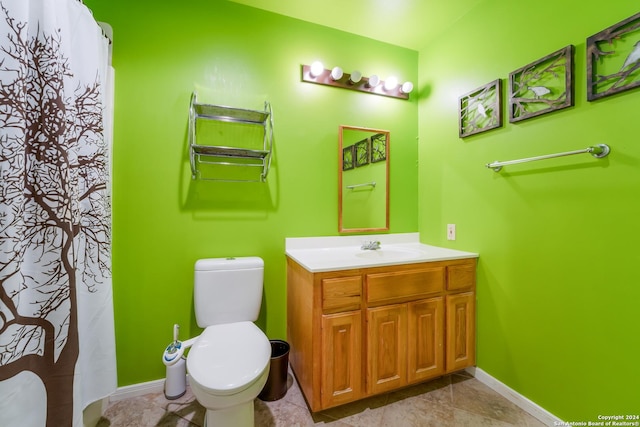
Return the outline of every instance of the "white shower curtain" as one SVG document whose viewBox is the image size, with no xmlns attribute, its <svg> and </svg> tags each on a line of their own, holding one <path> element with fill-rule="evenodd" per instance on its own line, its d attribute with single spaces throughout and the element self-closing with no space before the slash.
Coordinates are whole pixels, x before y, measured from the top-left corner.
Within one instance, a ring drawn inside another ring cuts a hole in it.
<svg viewBox="0 0 640 427">
<path fill-rule="evenodd" d="M 112 76 L 108 62 L 108 41 L 86 7 L 79 0 L 0 0 L 0 426 L 41 427 L 82 426 L 82 409 L 90 403 L 111 394 L 116 388 L 115 346 L 111 286 L 110 152 Z"/>
</svg>

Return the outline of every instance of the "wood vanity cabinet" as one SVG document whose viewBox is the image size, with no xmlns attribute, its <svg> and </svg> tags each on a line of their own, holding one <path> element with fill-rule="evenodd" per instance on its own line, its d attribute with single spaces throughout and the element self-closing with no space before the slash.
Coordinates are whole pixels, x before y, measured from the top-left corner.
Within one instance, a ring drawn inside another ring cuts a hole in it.
<svg viewBox="0 0 640 427">
<path fill-rule="evenodd" d="M 312 411 L 318 411 L 434 378 L 475 365 L 475 258 L 312 273 L 287 256 L 287 336 L 291 347 L 289 360 L 304 395 Z"/>
</svg>

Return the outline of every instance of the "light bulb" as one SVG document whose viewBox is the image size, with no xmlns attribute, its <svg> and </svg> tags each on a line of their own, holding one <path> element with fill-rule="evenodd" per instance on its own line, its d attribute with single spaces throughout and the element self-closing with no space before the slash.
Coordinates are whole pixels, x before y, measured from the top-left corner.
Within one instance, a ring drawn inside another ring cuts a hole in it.
<svg viewBox="0 0 640 427">
<path fill-rule="evenodd" d="M 354 70 L 351 74 L 349 79 L 352 84 L 355 84 L 361 81 L 362 75 L 358 70 Z"/>
<path fill-rule="evenodd" d="M 409 94 L 413 89 L 413 83 L 409 81 L 408 81 L 404 83 L 403 83 L 400 90 L 401 90 L 402 93 Z"/>
<path fill-rule="evenodd" d="M 372 75 L 371 77 L 370 75 L 368 82 L 368 86 L 372 88 L 377 86 L 379 84 L 380 80 L 378 76 L 376 75 Z"/>
<path fill-rule="evenodd" d="M 313 77 L 318 77 L 324 71 L 324 67 L 322 63 L 320 61 L 316 61 L 311 64 L 310 71 L 310 75 Z"/>
<path fill-rule="evenodd" d="M 386 91 L 390 91 L 396 88 L 398 84 L 398 81 L 396 77 L 392 76 L 391 76 L 389 77 L 388 77 L 384 84 L 384 88 Z"/>
<path fill-rule="evenodd" d="M 339 67 L 337 66 L 333 68 L 331 72 L 331 78 L 335 81 L 340 80 L 343 76 L 343 70 Z"/>
</svg>

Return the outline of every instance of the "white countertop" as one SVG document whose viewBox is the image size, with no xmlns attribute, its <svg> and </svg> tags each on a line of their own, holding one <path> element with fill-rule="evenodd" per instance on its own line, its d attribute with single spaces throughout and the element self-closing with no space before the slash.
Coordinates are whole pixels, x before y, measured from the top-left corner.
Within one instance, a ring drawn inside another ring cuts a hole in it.
<svg viewBox="0 0 640 427">
<path fill-rule="evenodd" d="M 303 238 L 286 238 L 286 255 L 311 272 L 319 272 L 415 263 L 470 258 L 478 258 L 478 253 L 468 252 L 428 245 L 419 243 L 419 233 L 401 233 L 395 234 L 317 237 Z M 381 249 L 376 250 L 361 250 L 361 244 L 367 241 L 379 241 Z"/>
</svg>

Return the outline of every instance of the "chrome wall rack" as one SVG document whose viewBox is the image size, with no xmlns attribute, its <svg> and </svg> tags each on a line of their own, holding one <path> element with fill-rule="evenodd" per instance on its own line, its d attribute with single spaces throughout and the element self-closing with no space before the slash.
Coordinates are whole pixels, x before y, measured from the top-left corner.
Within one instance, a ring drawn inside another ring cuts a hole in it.
<svg viewBox="0 0 640 427">
<path fill-rule="evenodd" d="M 273 117 L 270 103 L 265 101 L 263 111 L 252 110 L 209 104 L 197 103 L 197 92 L 192 92 L 189 114 L 189 147 L 192 178 L 197 179 L 236 182 L 244 181 L 255 182 L 264 182 L 269 172 L 273 147 Z M 213 121 L 232 126 L 228 129 L 218 129 L 205 137 L 198 135 L 198 124 L 203 121 Z M 237 126 L 255 128 L 252 132 L 243 135 L 237 131 Z M 248 173 L 236 171 L 246 168 L 254 169 Z"/>
</svg>

